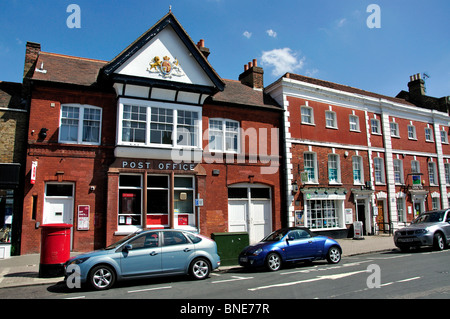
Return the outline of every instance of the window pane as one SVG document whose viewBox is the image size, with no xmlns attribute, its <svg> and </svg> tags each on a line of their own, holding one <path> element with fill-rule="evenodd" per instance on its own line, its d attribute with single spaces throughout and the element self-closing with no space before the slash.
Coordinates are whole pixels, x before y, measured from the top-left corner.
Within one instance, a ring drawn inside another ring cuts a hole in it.
<svg viewBox="0 0 450 319">
<path fill-rule="evenodd" d="M 73 196 L 73 185 L 63 184 L 47 184 L 47 189 L 46 196 Z"/>
<path fill-rule="evenodd" d="M 168 176 L 153 176 L 149 175 L 147 178 L 147 186 L 148 188 L 152 187 L 157 188 L 168 188 Z"/>
<path fill-rule="evenodd" d="M 251 198 L 254 199 L 262 198 L 263 199 L 270 199 L 270 189 L 268 188 L 251 188 Z"/>
<path fill-rule="evenodd" d="M 131 187 L 141 187 L 141 176 L 139 175 L 120 175 L 119 178 L 119 186 L 126 187 L 126 186 Z"/>
<path fill-rule="evenodd" d="M 175 177 L 174 180 L 174 187 L 185 188 L 192 188 L 193 186 L 193 179 L 190 177 Z"/>
<path fill-rule="evenodd" d="M 248 188 L 236 188 L 232 187 L 234 188 L 228 188 L 228 198 L 248 198 L 247 189 Z"/>
</svg>

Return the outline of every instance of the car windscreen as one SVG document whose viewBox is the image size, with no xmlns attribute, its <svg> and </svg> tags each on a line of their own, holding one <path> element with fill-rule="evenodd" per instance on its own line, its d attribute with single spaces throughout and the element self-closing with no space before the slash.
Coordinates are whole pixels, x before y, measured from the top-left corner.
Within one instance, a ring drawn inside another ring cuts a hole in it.
<svg viewBox="0 0 450 319">
<path fill-rule="evenodd" d="M 445 212 L 443 211 L 437 211 L 433 212 L 430 212 L 419 215 L 412 223 L 415 224 L 424 223 L 441 222 L 443 221 Z"/>
<path fill-rule="evenodd" d="M 118 247 L 123 243 L 134 237 L 138 235 L 138 233 L 136 232 L 134 233 L 129 235 L 116 242 L 105 248 L 105 250 L 109 250 L 114 249 Z"/>
<path fill-rule="evenodd" d="M 273 232 L 262 240 L 263 242 L 274 241 L 278 241 L 280 240 L 287 234 L 288 230 L 286 229 L 281 229 Z"/>
</svg>

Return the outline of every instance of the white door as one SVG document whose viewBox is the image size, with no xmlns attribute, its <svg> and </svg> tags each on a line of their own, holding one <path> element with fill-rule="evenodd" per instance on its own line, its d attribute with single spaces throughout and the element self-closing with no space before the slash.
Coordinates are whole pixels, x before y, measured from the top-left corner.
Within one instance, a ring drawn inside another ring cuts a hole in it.
<svg viewBox="0 0 450 319">
<path fill-rule="evenodd" d="M 266 236 L 271 232 L 270 200 L 251 200 L 251 219 L 250 223 L 252 231 L 250 233 L 250 242 L 254 243 L 258 242 Z"/>
<path fill-rule="evenodd" d="M 250 244 L 256 243 L 272 232 L 271 209 L 270 188 L 264 187 L 255 187 L 255 185 L 240 185 L 233 186 L 234 190 L 241 190 L 236 192 L 229 192 L 228 207 L 228 232 L 248 232 Z M 256 188 L 259 190 L 265 189 L 264 194 L 267 194 L 262 196 L 260 191 L 251 192 Z M 257 197 L 259 198 L 252 198 L 252 193 Z M 246 198 L 235 198 L 240 196 L 245 197 Z M 233 193 L 233 197 L 229 197 L 231 193 Z"/>
<path fill-rule="evenodd" d="M 229 232 L 244 232 L 248 231 L 247 227 L 248 201 L 246 200 L 229 200 L 228 207 L 228 216 Z"/>
</svg>

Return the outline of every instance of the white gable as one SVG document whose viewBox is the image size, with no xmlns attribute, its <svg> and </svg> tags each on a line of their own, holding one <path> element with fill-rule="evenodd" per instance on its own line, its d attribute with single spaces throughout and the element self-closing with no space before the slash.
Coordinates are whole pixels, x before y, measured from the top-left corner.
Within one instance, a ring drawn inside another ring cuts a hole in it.
<svg viewBox="0 0 450 319">
<path fill-rule="evenodd" d="M 167 26 L 114 72 L 118 74 L 146 78 L 165 80 L 191 84 L 210 86 L 214 85 L 210 79 L 175 32 L 171 26 Z"/>
</svg>

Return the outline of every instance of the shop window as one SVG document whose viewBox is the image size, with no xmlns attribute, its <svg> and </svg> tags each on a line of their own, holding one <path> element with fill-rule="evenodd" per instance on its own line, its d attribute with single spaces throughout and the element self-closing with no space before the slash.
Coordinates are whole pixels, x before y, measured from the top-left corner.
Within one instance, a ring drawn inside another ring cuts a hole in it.
<svg viewBox="0 0 450 319">
<path fill-rule="evenodd" d="M 169 210 L 169 175 L 147 175 L 147 227 L 158 226 L 165 227 L 163 226 L 168 226 L 169 222 L 168 218 Z"/>
<path fill-rule="evenodd" d="M 98 107 L 87 105 L 62 105 L 61 110 L 59 136 L 59 143 L 65 143 L 92 144 L 96 145 L 100 144 L 102 109 Z"/>
<path fill-rule="evenodd" d="M 179 177 L 175 176 L 174 181 L 174 208 L 176 221 L 179 226 L 195 226 L 194 213 L 194 188 L 193 177 Z"/>
<path fill-rule="evenodd" d="M 119 226 L 141 226 L 142 198 L 142 175 L 123 175 L 125 174 L 119 176 L 119 207 L 118 222 Z"/>
<path fill-rule="evenodd" d="M 308 226 L 312 229 L 320 229 L 337 228 L 341 227 L 340 220 L 340 214 L 337 208 L 336 200 L 310 200 L 306 202 L 308 206 L 307 214 Z"/>
</svg>

